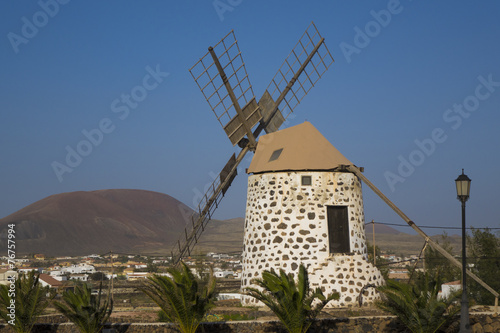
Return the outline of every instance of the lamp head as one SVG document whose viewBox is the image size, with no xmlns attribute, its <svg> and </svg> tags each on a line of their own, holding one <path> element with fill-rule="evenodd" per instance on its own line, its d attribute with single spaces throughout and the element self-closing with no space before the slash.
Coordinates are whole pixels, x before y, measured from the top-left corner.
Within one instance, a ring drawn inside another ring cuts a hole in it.
<svg viewBox="0 0 500 333">
<path fill-rule="evenodd" d="M 464 174 L 464 169 L 462 169 L 462 174 L 458 176 L 459 177 L 455 180 L 456 184 L 457 194 L 457 199 L 462 202 L 466 202 L 468 200 L 470 193 L 470 188 L 471 180 L 468 176 Z"/>
</svg>

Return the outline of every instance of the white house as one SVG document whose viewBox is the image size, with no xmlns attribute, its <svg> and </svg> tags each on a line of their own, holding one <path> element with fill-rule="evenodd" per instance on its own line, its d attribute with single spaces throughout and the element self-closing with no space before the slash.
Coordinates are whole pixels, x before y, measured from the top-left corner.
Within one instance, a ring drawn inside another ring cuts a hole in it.
<svg viewBox="0 0 500 333">
<path fill-rule="evenodd" d="M 63 282 L 59 281 L 55 279 L 51 276 L 47 274 L 40 274 L 39 276 L 39 280 L 42 286 L 44 287 L 48 286 L 50 288 L 54 288 L 56 289 L 63 286 Z"/>
<path fill-rule="evenodd" d="M 39 271 L 38 268 L 34 268 L 31 267 L 27 268 L 19 268 L 18 271 L 19 273 L 26 274 L 32 271 L 38 272 Z"/>
<path fill-rule="evenodd" d="M 71 274 L 69 278 L 71 279 L 69 280 L 76 280 L 85 282 L 89 280 L 88 279 L 89 275 L 87 274 Z"/>
<path fill-rule="evenodd" d="M 60 267 L 53 267 L 55 268 L 51 270 L 46 273 L 52 276 L 52 277 L 63 276 L 64 274 L 64 272 L 62 272 Z"/>
<path fill-rule="evenodd" d="M 219 293 L 216 298 L 218 299 L 216 300 L 221 300 L 236 299 L 241 300 L 242 298 L 242 294 L 238 293 Z"/>
<path fill-rule="evenodd" d="M 96 271 L 94 266 L 83 263 L 80 263 L 82 264 L 68 266 L 61 269 L 61 273 L 80 274 L 86 273 L 91 274 L 96 272 Z"/>
<path fill-rule="evenodd" d="M 217 278 L 221 278 L 234 277 L 235 273 L 233 271 L 227 270 L 217 270 L 215 271 L 214 272 L 214 276 Z"/>
<path fill-rule="evenodd" d="M 461 290 L 461 282 L 459 281 L 453 281 L 441 285 L 441 290 L 440 297 L 442 298 L 446 298 L 448 297 L 453 293 L 459 290 Z"/>
<path fill-rule="evenodd" d="M 127 273 L 126 276 L 127 280 L 134 281 L 132 280 L 146 279 L 151 274 L 147 272 L 130 272 L 132 273 Z"/>
<path fill-rule="evenodd" d="M 98 259 L 102 258 L 101 257 L 100 255 L 94 254 L 90 254 L 92 255 L 88 255 L 87 258 Z"/>
</svg>

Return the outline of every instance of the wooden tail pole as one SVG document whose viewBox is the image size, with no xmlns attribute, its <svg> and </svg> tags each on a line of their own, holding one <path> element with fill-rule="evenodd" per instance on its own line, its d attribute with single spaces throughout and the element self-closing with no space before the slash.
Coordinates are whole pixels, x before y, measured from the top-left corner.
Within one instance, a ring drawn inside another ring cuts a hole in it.
<svg viewBox="0 0 500 333">
<path fill-rule="evenodd" d="M 374 220 L 372 220 L 373 236 L 373 254 L 374 266 L 376 266 L 376 253 L 375 236 L 375 224 Z"/>
<path fill-rule="evenodd" d="M 462 268 L 462 264 L 444 249 L 440 245 L 434 241 L 427 235 L 406 215 L 393 203 L 372 183 L 366 178 L 356 166 L 352 165 L 342 167 L 353 173 L 357 176 L 369 187 L 388 205 L 410 226 L 420 235 L 426 240 L 430 246 L 440 253 L 457 267 Z M 469 276 L 477 282 L 487 290 L 494 295 L 496 299 L 499 297 L 499 293 L 494 290 L 473 273 L 468 270 L 466 270 L 468 276 Z"/>
<path fill-rule="evenodd" d="M 111 263 L 111 300 L 114 301 L 114 270 L 113 257 L 113 253 L 114 252 L 110 251 Z"/>
<path fill-rule="evenodd" d="M 425 274 L 426 272 L 426 258 L 425 254 L 426 248 L 428 245 L 428 243 L 426 242 L 423 249 L 422 253 L 423 257 L 423 268 Z"/>
</svg>

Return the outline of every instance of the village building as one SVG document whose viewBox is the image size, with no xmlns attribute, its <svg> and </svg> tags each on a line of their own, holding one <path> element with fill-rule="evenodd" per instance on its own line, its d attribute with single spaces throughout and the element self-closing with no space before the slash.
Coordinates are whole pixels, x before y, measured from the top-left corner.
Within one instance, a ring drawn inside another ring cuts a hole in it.
<svg viewBox="0 0 500 333">
<path fill-rule="evenodd" d="M 43 287 L 47 287 L 55 289 L 58 289 L 64 286 L 63 282 L 55 279 L 51 276 L 43 273 L 39 275 L 39 281 L 42 286 Z"/>
<path fill-rule="evenodd" d="M 134 268 L 139 269 L 147 268 L 147 264 L 142 262 L 130 261 L 128 261 L 125 265 L 130 268 Z"/>
<path fill-rule="evenodd" d="M 456 281 L 449 282 L 441 285 L 441 290 L 438 295 L 438 298 L 441 299 L 450 297 L 452 294 L 457 292 L 462 289 L 461 283 L 460 279 Z"/>
<path fill-rule="evenodd" d="M 96 254 L 92 254 L 85 257 L 88 257 L 86 258 L 95 259 L 101 259 L 101 256 Z"/>
<path fill-rule="evenodd" d="M 235 272 L 231 270 L 227 270 L 215 269 L 214 272 L 214 276 L 217 278 L 234 278 Z"/>
<path fill-rule="evenodd" d="M 135 269 L 134 267 L 128 267 L 124 269 L 123 272 L 125 274 L 129 274 L 134 273 Z"/>
<path fill-rule="evenodd" d="M 87 282 L 89 278 L 89 274 L 71 274 L 69 278 L 71 280 L 75 280 L 85 282 Z"/>
<path fill-rule="evenodd" d="M 10 277 L 14 277 L 16 280 L 18 276 L 18 272 L 15 271 L 8 268 L 3 268 L 1 269 L 0 270 L 0 285 L 9 285 L 11 282 L 12 281 L 8 278 Z"/>
<path fill-rule="evenodd" d="M 388 273 L 388 278 L 392 280 L 403 281 L 408 281 L 410 277 L 407 269 L 390 269 Z"/>
<path fill-rule="evenodd" d="M 38 272 L 39 271 L 38 268 L 30 267 L 22 267 L 24 268 L 19 268 L 18 271 L 19 273 L 26 274 L 32 271 Z"/>
<path fill-rule="evenodd" d="M 128 281 L 132 281 L 148 279 L 146 278 L 151 275 L 151 273 L 145 272 L 132 272 L 130 273 L 126 273 L 126 277 Z"/>
<path fill-rule="evenodd" d="M 89 265 L 85 263 L 81 263 L 77 265 L 73 265 L 66 267 L 61 268 L 61 272 L 63 273 L 76 274 L 82 274 L 86 273 L 91 274 L 96 272 L 95 267 L 91 265 Z"/>
</svg>

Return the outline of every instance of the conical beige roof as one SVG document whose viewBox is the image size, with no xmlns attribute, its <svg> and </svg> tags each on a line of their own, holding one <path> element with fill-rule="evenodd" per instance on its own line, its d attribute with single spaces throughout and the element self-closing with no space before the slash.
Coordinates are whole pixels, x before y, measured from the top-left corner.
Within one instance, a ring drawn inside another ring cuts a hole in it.
<svg viewBox="0 0 500 333">
<path fill-rule="evenodd" d="M 334 169 L 341 165 L 354 165 L 344 156 L 309 122 L 303 122 L 305 123 L 262 136 L 259 140 L 255 154 L 247 171 L 249 173 L 258 173 L 290 170 L 294 171 L 307 170 L 329 170 Z"/>
</svg>

